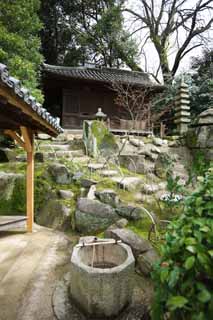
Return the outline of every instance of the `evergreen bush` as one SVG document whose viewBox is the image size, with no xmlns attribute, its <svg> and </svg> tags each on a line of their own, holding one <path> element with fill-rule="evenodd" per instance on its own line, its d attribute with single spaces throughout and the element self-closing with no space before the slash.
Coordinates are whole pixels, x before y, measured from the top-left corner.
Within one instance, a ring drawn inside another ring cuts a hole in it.
<svg viewBox="0 0 213 320">
<path fill-rule="evenodd" d="M 185 200 L 185 206 L 183 214 L 175 221 L 171 223 L 165 236 L 165 243 L 162 249 L 162 260 L 157 264 L 153 273 L 153 278 L 155 285 L 155 296 L 152 311 L 152 320 L 170 319 L 174 320 L 179 319 L 202 320 L 213 319 L 213 299 L 211 292 L 213 285 L 213 218 L 213 170 L 211 167 L 207 172 L 203 178 L 200 178 L 200 188 Z"/>
</svg>

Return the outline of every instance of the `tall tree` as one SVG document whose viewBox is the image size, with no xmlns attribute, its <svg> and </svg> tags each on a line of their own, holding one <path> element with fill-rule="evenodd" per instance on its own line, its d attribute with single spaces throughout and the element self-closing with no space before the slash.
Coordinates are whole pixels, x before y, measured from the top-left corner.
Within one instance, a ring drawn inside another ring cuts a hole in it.
<svg viewBox="0 0 213 320">
<path fill-rule="evenodd" d="M 66 55 L 73 56 L 70 60 L 77 63 L 81 56 L 75 42 L 75 33 L 71 30 L 71 26 L 77 24 L 78 8 L 77 3 L 72 1 L 66 0 L 43 0 L 41 3 L 40 13 L 40 17 L 43 23 L 43 27 L 41 31 L 42 51 L 43 54 L 47 63 L 52 64 L 65 64 Z"/>
<path fill-rule="evenodd" d="M 191 78 L 190 85 L 191 107 L 193 114 L 197 114 L 213 106 L 213 49 L 209 50 L 205 49 L 201 57 L 193 58 L 192 63 L 192 70 L 195 72 L 189 77 Z"/>
<path fill-rule="evenodd" d="M 137 10 L 126 7 L 126 11 L 133 16 L 137 25 L 134 32 L 144 30 L 145 34 L 144 44 L 151 40 L 155 48 L 159 58 L 160 63 L 158 71 L 161 70 L 165 82 L 170 80 L 176 73 L 183 58 L 192 50 L 203 45 L 204 43 L 204 33 L 211 28 L 213 20 L 212 15 L 208 13 L 213 9 L 213 0 L 194 0 L 193 2 L 189 0 L 138 0 Z M 176 48 L 174 56 L 174 60 L 171 66 L 169 62 L 169 56 L 174 48 Z"/>
<path fill-rule="evenodd" d="M 124 29 L 124 21 L 121 10 L 124 0 L 77 0 L 73 2 L 66 0 L 42 0 L 41 15 L 44 26 L 42 33 L 42 42 L 43 52 L 47 62 L 56 64 L 73 65 L 84 64 L 88 62 L 104 66 L 115 67 L 119 67 L 123 65 L 127 65 L 133 69 L 138 69 L 136 61 L 137 51 L 137 46 L 135 42 L 130 39 L 129 35 Z"/>
<path fill-rule="evenodd" d="M 40 47 L 40 40 L 38 35 L 41 28 L 41 24 L 37 14 L 40 4 L 40 0 L 15 0 L 17 1 L 9 0 L 0 0 L 0 61 L 8 66 L 12 75 L 22 80 L 23 84 L 33 91 L 31 92 L 40 100 L 42 100 L 42 96 L 41 92 L 38 88 L 39 80 L 39 66 L 42 61 L 42 56 L 39 51 Z"/>
</svg>

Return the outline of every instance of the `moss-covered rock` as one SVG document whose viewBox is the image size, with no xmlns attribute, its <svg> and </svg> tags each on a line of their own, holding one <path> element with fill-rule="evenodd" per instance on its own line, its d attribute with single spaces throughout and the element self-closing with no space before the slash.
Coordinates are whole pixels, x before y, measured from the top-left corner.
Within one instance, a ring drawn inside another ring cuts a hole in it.
<svg viewBox="0 0 213 320">
<path fill-rule="evenodd" d="M 38 215 L 37 216 L 36 221 L 41 225 L 53 228 L 59 230 L 63 231 L 70 228 L 71 224 L 71 211 L 64 201 L 56 199 L 50 199 L 46 204 L 40 211 Z"/>
<path fill-rule="evenodd" d="M 23 174 L 10 173 L 0 172 L 0 214 L 4 215 L 7 214 L 11 214 L 13 215 L 18 214 L 25 214 L 26 208 L 26 193 L 25 178 Z"/>
<path fill-rule="evenodd" d="M 10 149 L 2 149 L 1 147 L 0 152 L 0 163 L 1 163 L 9 162 L 10 160 L 10 156 L 9 158 L 10 154 Z"/>
<path fill-rule="evenodd" d="M 172 169 L 171 168 L 173 161 L 171 157 L 168 153 L 164 152 L 164 153 L 159 154 L 157 159 L 155 163 L 155 172 L 158 177 L 162 179 L 166 179 L 168 171 Z"/>
<path fill-rule="evenodd" d="M 100 154 L 104 156 L 109 156 L 118 152 L 118 146 L 114 135 L 110 133 L 108 129 L 103 122 L 96 120 L 94 121 L 84 121 L 83 134 L 83 138 L 87 154 L 93 157 L 97 157 Z"/>
<path fill-rule="evenodd" d="M 71 182 L 71 175 L 69 171 L 65 165 L 58 163 L 54 163 L 50 165 L 49 164 L 48 171 L 55 183 L 59 184 L 63 184 L 63 185 L 72 183 Z"/>
</svg>

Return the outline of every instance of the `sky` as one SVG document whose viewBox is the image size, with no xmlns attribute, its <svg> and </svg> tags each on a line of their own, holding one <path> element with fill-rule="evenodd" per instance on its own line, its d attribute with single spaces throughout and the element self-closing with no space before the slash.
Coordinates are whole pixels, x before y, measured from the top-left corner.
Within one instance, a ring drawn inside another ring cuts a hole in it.
<svg viewBox="0 0 213 320">
<path fill-rule="evenodd" d="M 153 45 L 150 40 L 144 47 L 144 51 L 146 55 L 146 59 L 144 57 L 142 53 L 140 63 L 144 71 L 155 73 L 157 68 L 159 64 L 159 58 Z M 185 72 L 189 70 L 192 57 L 196 56 L 200 56 L 202 53 L 202 47 L 193 50 L 187 55 L 183 59 L 179 68 L 178 73 Z M 141 0 L 128 0 L 128 7 L 133 9 L 140 14 L 141 11 Z M 171 54 L 169 58 L 171 66 L 172 65 L 175 55 L 177 51 L 177 47 L 174 47 L 174 39 L 171 39 L 170 48 L 171 46 L 170 52 Z M 142 39 L 144 39 L 145 31 L 142 32 L 135 35 L 137 43 L 142 43 Z M 194 7 L 198 0 L 187 0 L 187 7 L 190 8 Z M 213 32 L 212 30 L 207 33 L 210 39 L 208 43 L 210 46 L 210 41 L 213 48 Z M 130 19 L 131 15 L 125 14 L 125 17 L 128 21 L 128 25 L 127 23 L 128 28 L 132 29 L 132 25 Z M 213 12 L 206 12 L 204 16 L 205 21 L 211 17 L 213 17 Z M 161 0 L 154 0 L 156 12 L 161 3 Z M 181 30 L 180 35 L 180 42 L 184 40 L 185 35 L 183 30 Z M 134 28 L 137 25 L 134 23 Z M 144 62 L 146 60 L 146 67 Z M 148 2 L 151 0 L 147 0 Z M 213 0 L 212 1 L 213 6 Z"/>
</svg>

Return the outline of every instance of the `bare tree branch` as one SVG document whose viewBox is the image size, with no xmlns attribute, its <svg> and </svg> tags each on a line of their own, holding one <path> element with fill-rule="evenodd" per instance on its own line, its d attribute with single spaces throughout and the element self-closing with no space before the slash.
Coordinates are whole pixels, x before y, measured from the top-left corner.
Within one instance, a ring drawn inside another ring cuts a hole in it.
<svg viewBox="0 0 213 320">
<path fill-rule="evenodd" d="M 160 60 L 161 69 L 165 82 L 172 76 L 174 76 L 177 71 L 182 59 L 191 51 L 196 48 L 201 46 L 200 40 L 198 44 L 194 41 L 198 37 L 205 34 L 206 31 L 210 29 L 213 23 L 213 19 L 208 11 L 213 9 L 213 0 L 195 0 L 195 4 L 192 8 L 190 0 L 161 0 L 159 4 L 159 0 L 140 0 L 141 6 L 140 10 L 135 10 L 128 8 L 124 10 L 129 13 L 137 19 L 137 24 L 140 20 L 142 29 L 147 29 L 149 33 L 150 38 L 154 45 Z M 170 68 L 168 56 L 169 57 L 171 47 L 171 43 L 174 39 L 174 37 L 177 48 L 172 68 Z M 145 36 L 145 40 L 142 49 L 146 43 L 147 36 Z M 184 38 L 183 30 L 186 33 Z M 159 10 L 155 10 L 157 6 Z M 136 28 L 140 31 L 140 27 Z M 178 35 L 182 33 L 180 38 Z"/>
</svg>

